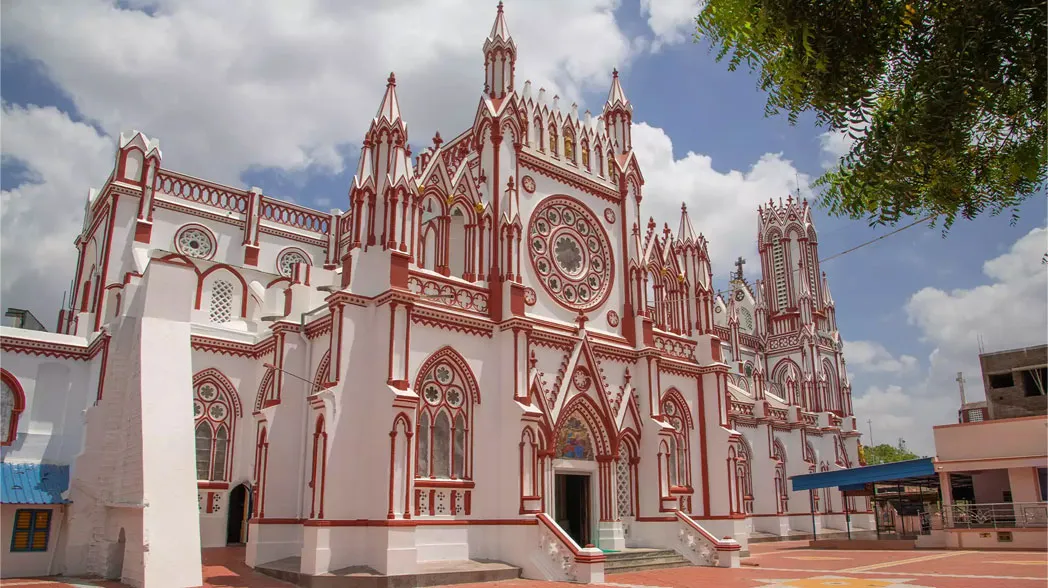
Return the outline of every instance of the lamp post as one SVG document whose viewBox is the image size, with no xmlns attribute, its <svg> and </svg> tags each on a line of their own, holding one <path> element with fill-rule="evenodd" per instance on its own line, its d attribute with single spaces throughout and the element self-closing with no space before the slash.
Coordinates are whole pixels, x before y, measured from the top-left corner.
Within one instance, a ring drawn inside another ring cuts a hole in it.
<svg viewBox="0 0 1048 588">
<path fill-rule="evenodd" d="M 870 441 L 869 443 L 871 447 L 874 446 L 873 434 L 872 425 L 872 420 L 868 418 L 867 422 L 869 427 L 870 435 Z"/>
</svg>

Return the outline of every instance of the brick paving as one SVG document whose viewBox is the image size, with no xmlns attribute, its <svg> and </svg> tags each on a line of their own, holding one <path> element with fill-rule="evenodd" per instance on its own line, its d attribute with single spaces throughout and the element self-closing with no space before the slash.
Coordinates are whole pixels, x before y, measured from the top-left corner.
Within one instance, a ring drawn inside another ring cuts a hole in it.
<svg viewBox="0 0 1048 588">
<path fill-rule="evenodd" d="M 896 551 L 812 550 L 804 542 L 753 544 L 750 556 L 739 569 L 691 567 L 637 572 L 609 575 L 601 588 L 693 588 L 704 586 L 731 588 L 1025 588 L 1043 588 L 1048 578 L 1048 554 L 1042 552 Z M 243 564 L 244 548 L 204 549 L 204 571 L 205 587 L 288 588 L 292 585 L 255 572 Z M 2 588 L 120 588 L 118 583 L 80 579 L 52 578 L 48 579 L 7 579 L 0 581 Z M 575 584 L 522 580 L 456 585 L 456 588 L 566 588 L 579 586 Z"/>
</svg>

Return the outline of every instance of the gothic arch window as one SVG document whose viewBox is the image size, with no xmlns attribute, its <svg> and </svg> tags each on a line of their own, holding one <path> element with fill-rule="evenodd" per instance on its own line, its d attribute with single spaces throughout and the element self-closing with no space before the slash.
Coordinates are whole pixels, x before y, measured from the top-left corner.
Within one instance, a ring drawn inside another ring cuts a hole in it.
<svg viewBox="0 0 1048 588">
<path fill-rule="evenodd" d="M 533 499 L 539 496 L 541 487 L 540 444 L 540 435 L 530 427 L 525 427 L 521 435 L 520 448 L 521 499 Z"/>
<path fill-rule="evenodd" d="M 194 404 L 197 480 L 220 481 L 228 481 L 231 467 L 231 458 L 235 420 L 235 412 L 234 403 L 227 392 L 211 380 L 207 379 L 196 383 L 194 387 Z"/>
<path fill-rule="evenodd" d="M 596 169 L 600 177 L 604 177 L 605 174 L 604 169 L 604 161 L 603 152 L 599 144 L 596 147 Z"/>
<path fill-rule="evenodd" d="M 17 436 L 19 418 L 25 407 L 25 397 L 23 389 L 15 377 L 6 370 L 0 369 L 0 446 L 11 445 Z"/>
<path fill-rule="evenodd" d="M 419 403 L 416 477 L 423 478 L 458 479 L 471 479 L 472 444 L 471 439 L 472 417 L 472 405 L 479 400 L 479 393 L 473 376 L 463 358 L 448 346 L 433 354 L 423 365 L 415 387 L 421 395 L 423 401 Z"/>
<path fill-rule="evenodd" d="M 738 496 L 742 509 L 740 512 L 747 514 L 752 514 L 753 510 L 753 495 L 752 472 L 751 468 L 752 464 L 752 453 L 745 439 L 741 439 L 737 444 L 737 450 L 734 467 L 736 480 L 736 485 Z"/>
<path fill-rule="evenodd" d="M 788 480 L 786 472 L 786 453 L 779 438 L 773 441 L 772 456 L 775 466 L 775 485 L 777 514 L 782 514 L 789 511 L 789 495 Z"/>
<path fill-rule="evenodd" d="M 582 164 L 588 172 L 591 169 L 590 164 L 590 154 L 589 141 L 584 137 L 581 142 L 581 154 Z"/>
<path fill-rule="evenodd" d="M 663 397 L 661 406 L 662 414 L 667 423 L 673 427 L 673 431 L 669 436 L 666 463 L 667 480 L 670 487 L 690 487 L 690 450 L 688 438 L 688 429 L 690 425 L 687 407 L 683 402 L 676 390 L 671 390 Z"/>
<path fill-rule="evenodd" d="M 467 235 L 466 227 L 468 223 L 467 214 L 463 211 L 461 206 L 457 205 L 450 212 L 448 242 L 448 263 L 450 275 L 460 278 L 464 278 L 466 273 L 467 245 Z"/>
<path fill-rule="evenodd" d="M 564 153 L 565 159 L 574 164 L 575 160 L 574 138 L 566 126 L 564 130 L 564 136 L 563 140 L 564 148 Z"/>
</svg>

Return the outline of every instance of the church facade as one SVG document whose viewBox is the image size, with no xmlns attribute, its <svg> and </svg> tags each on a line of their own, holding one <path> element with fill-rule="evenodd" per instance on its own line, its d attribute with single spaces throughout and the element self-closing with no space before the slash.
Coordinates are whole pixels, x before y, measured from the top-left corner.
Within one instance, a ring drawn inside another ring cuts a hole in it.
<svg viewBox="0 0 1048 588">
<path fill-rule="evenodd" d="M 412 573 L 428 562 L 490 558 L 520 566 L 529 578 L 592 580 L 600 575 L 604 552 L 639 546 L 676 549 L 695 564 L 736 565 L 751 536 L 830 529 L 872 527 L 867 499 L 790 491 L 790 475 L 858 466 L 859 440 L 832 297 L 818 263 L 818 240 L 807 204 L 787 198 L 757 210 L 761 281 L 746 281 L 741 258 L 729 292 L 716 293 L 699 205 L 681 209 L 676 232 L 642 216 L 644 178 L 631 145 L 632 108 L 616 73 L 600 116 L 568 110 L 516 76 L 517 50 L 501 7 L 483 49 L 485 84 L 471 128 L 412 153 L 392 74 L 368 132 L 343 211 L 318 212 L 262 193 L 224 186 L 164 168 L 158 141 L 138 132 L 121 135 L 111 177 L 88 199 L 69 307 L 60 311 L 58 334 L 3 328 L 4 461 L 67 462 L 72 474 L 46 547 L 57 554 L 46 573 L 97 573 L 139 585 L 200 585 L 200 549 L 245 542 L 250 566 L 296 556 L 305 575 L 363 564 L 382 574 Z M 61 432 L 36 426 L 36 408 L 60 395 L 72 406 Z"/>
</svg>

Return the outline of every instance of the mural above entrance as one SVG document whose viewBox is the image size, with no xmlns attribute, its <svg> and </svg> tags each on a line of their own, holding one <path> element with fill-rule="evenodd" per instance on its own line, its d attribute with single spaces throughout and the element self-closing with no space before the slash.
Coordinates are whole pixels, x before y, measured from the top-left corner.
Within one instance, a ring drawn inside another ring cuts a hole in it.
<svg viewBox="0 0 1048 588">
<path fill-rule="evenodd" d="M 594 455 L 590 435 L 586 425 L 577 417 L 571 417 L 565 423 L 558 434 L 557 443 L 557 454 L 559 458 L 568 459 L 592 460 Z"/>
</svg>

